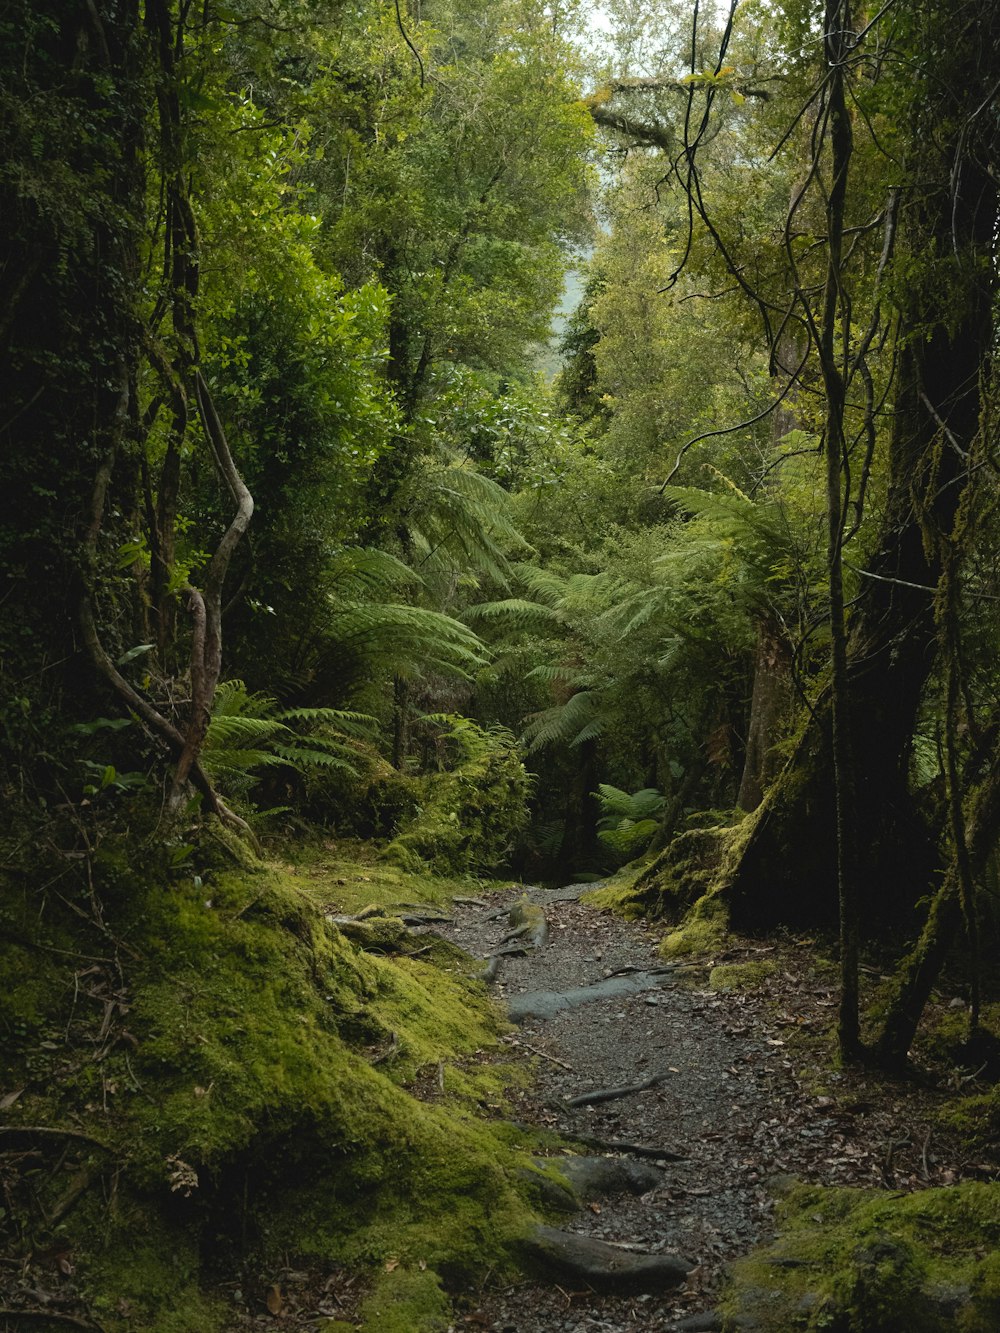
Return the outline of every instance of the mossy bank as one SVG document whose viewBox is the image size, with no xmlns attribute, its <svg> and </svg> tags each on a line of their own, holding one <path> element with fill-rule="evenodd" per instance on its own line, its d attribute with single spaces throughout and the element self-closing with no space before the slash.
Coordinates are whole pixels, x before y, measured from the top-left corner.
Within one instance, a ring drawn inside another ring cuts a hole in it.
<svg viewBox="0 0 1000 1333">
<path fill-rule="evenodd" d="M 355 911 L 364 898 L 391 909 L 393 902 L 441 901 L 461 887 L 362 860 L 357 847 L 316 851 L 297 865 L 209 866 L 173 875 L 159 863 L 137 873 L 107 849 L 93 860 L 91 885 L 42 897 L 44 927 L 38 930 L 39 896 L 35 884 L 8 877 L 2 897 L 8 937 L 2 948 L 4 1061 L 0 1153 L 13 1174 L 4 1221 L 6 1255 L 34 1264 L 67 1309 L 97 1320 L 108 1333 L 204 1333 L 238 1327 L 233 1291 L 240 1289 L 240 1314 L 263 1312 L 267 1287 L 253 1286 L 277 1261 L 347 1266 L 369 1290 L 358 1317 L 371 1332 L 441 1328 L 449 1304 L 443 1288 L 509 1262 L 506 1255 L 534 1220 L 518 1186 L 532 1147 L 500 1119 L 506 1070 L 492 1057 L 503 1027 L 467 957 L 441 940 L 400 935 L 379 954 L 348 940 L 327 917 L 334 911 Z"/>
</svg>

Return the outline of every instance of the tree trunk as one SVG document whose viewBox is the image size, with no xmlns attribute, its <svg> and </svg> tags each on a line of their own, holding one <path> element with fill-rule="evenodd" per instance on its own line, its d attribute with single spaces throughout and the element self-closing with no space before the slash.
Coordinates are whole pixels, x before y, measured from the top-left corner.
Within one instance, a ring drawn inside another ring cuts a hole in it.
<svg viewBox="0 0 1000 1333">
<path fill-rule="evenodd" d="M 789 717 L 792 696 L 791 685 L 792 654 L 784 634 L 776 622 L 769 618 L 759 622 L 754 664 L 753 683 L 744 763 L 737 803 L 742 810 L 751 812 L 760 805 L 766 789 L 776 777 L 781 765 L 773 747 Z"/>
<path fill-rule="evenodd" d="M 911 283 L 907 307 L 901 314 L 901 344 L 889 458 L 889 487 L 879 544 L 867 564 L 850 629 L 847 671 L 852 710 L 851 741 L 857 789 L 858 845 L 865 849 L 858 887 L 874 918 L 898 930 L 934 878 L 937 853 L 911 798 L 908 783 L 911 742 L 922 695 L 937 655 L 933 594 L 941 573 L 940 544 L 931 534 L 951 531 L 967 477 L 966 456 L 979 428 L 981 376 L 992 349 L 992 265 L 988 262 L 997 215 L 996 186 L 981 160 L 967 161 L 956 195 L 943 179 L 914 206 L 908 226 L 911 253 L 949 254 L 956 244 L 962 257 L 960 288 L 947 312 L 941 309 L 936 271 Z M 736 924 L 761 928 L 781 922 L 802 927 L 836 922 L 836 847 L 832 788 L 831 701 L 828 693 L 820 699 L 791 760 L 755 814 L 738 856 L 727 865 L 724 884 Z"/>
<path fill-rule="evenodd" d="M 596 868 L 598 849 L 597 830 L 598 808 L 595 792 L 598 774 L 596 741 L 588 739 L 575 748 L 579 758 L 574 782 L 570 794 L 559 858 L 560 869 L 571 876 L 577 872 Z"/>
<path fill-rule="evenodd" d="M 948 953 L 963 922 L 961 872 L 956 858 L 933 900 L 920 938 L 898 970 L 888 1011 L 875 1050 L 878 1060 L 889 1066 L 899 1066 L 905 1063 L 921 1017 Z M 995 764 L 974 795 L 964 837 L 968 873 L 978 878 L 983 876 L 997 841 L 997 830 L 1000 825 L 1000 766 Z M 994 747 L 1000 730 L 1000 723 L 989 728 Z"/>
</svg>

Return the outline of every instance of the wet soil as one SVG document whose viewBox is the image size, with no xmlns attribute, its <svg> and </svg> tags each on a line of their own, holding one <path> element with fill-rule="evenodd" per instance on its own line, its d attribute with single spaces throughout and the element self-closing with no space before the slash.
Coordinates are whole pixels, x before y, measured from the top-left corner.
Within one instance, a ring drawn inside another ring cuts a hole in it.
<svg viewBox="0 0 1000 1333">
<path fill-rule="evenodd" d="M 896 1082 L 834 1067 L 832 1034 L 836 1004 L 833 971 L 817 964 L 815 950 L 790 940 L 777 944 L 731 938 L 720 952 L 658 977 L 650 989 L 600 998 L 543 1017 L 527 1016 L 508 1040 L 508 1050 L 533 1061 L 535 1080 L 530 1092 L 514 1094 L 514 1118 L 568 1136 L 636 1142 L 663 1150 L 661 1183 L 641 1197 L 591 1198 L 562 1227 L 637 1251 L 681 1255 L 693 1265 L 685 1285 L 672 1292 L 636 1296 L 604 1295 L 555 1282 L 528 1282 L 466 1295 L 454 1327 L 520 1333 L 651 1333 L 677 1328 L 683 1318 L 713 1308 L 728 1261 L 772 1236 L 774 1188 L 787 1175 L 822 1184 L 913 1189 L 948 1183 L 980 1171 L 938 1127 L 934 1111 L 951 1091 L 940 1081 Z M 628 923 L 579 899 L 589 885 L 552 891 L 532 890 L 529 897 L 544 907 L 551 932 L 546 949 L 502 960 L 494 991 L 500 1001 L 520 1003 L 537 991 L 567 992 L 610 977 L 664 966 L 655 949 L 662 930 L 643 922 Z M 488 907 L 457 906 L 453 924 L 436 929 L 480 958 L 497 948 L 510 926 L 498 909 L 523 891 L 487 895 Z M 712 966 L 721 963 L 772 963 L 773 973 L 752 989 L 720 994 L 708 986 Z M 567 1102 L 581 1094 L 642 1083 L 660 1074 L 654 1085 L 623 1098 L 572 1108 Z"/>
</svg>

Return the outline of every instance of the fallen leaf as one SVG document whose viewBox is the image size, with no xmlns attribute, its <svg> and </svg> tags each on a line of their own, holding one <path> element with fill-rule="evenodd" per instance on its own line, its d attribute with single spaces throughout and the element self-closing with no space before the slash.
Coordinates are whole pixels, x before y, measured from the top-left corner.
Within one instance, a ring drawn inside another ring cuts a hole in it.
<svg viewBox="0 0 1000 1333">
<path fill-rule="evenodd" d="M 278 1316 L 281 1312 L 283 1308 L 284 1302 L 280 1286 L 274 1283 L 269 1289 L 266 1298 L 266 1305 L 269 1312 L 274 1316 Z"/>
<path fill-rule="evenodd" d="M 385 1272 L 394 1272 L 398 1267 L 400 1262 L 398 1258 L 389 1258 L 385 1264 Z"/>
</svg>

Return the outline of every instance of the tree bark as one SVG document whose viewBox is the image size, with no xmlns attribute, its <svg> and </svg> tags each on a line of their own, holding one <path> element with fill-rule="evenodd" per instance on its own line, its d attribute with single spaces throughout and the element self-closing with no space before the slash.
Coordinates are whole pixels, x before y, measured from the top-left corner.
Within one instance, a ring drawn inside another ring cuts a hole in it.
<svg viewBox="0 0 1000 1333">
<path fill-rule="evenodd" d="M 792 699 L 791 680 L 792 661 L 791 652 L 784 633 L 772 618 L 760 620 L 754 662 L 753 683 L 744 764 L 737 801 L 739 808 L 750 813 L 758 808 L 767 788 L 777 776 L 780 766 L 774 745 L 789 717 Z"/>
<path fill-rule="evenodd" d="M 962 874 L 979 877 L 984 874 L 988 858 L 994 850 L 1000 818 L 1000 765 L 995 764 L 974 794 L 964 834 L 965 867 L 955 858 L 933 900 L 922 932 L 915 946 L 898 969 L 886 1018 L 875 1048 L 876 1057 L 887 1066 L 904 1065 L 931 992 L 963 921 Z M 1000 723 L 989 728 L 994 745 L 1000 733 Z"/>
</svg>

